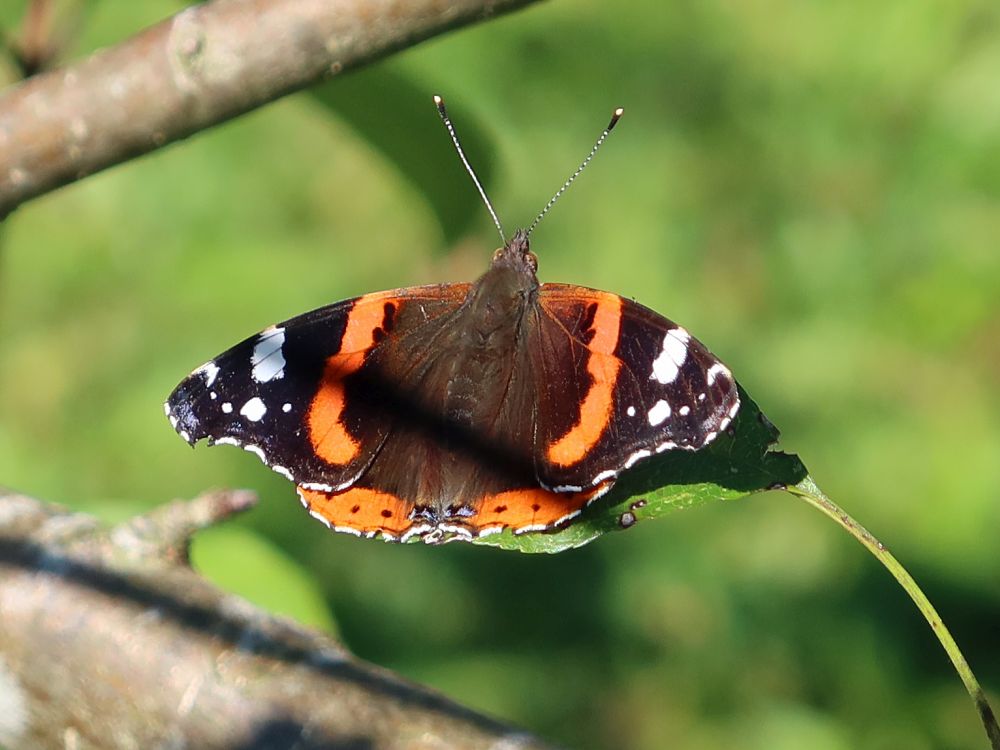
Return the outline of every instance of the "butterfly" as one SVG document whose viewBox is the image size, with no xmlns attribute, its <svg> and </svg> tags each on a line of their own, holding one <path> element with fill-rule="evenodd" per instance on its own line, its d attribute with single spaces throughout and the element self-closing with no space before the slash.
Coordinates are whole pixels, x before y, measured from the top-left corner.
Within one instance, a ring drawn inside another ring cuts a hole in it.
<svg viewBox="0 0 1000 750">
<path fill-rule="evenodd" d="M 294 483 L 306 510 L 333 530 L 403 542 L 418 539 L 431 543 L 482 537 L 509 529 L 518 534 L 562 528 L 612 487 L 619 475 L 643 459 L 668 450 L 700 451 L 727 428 L 741 407 L 732 372 L 683 328 L 638 303 L 612 293 L 579 286 L 538 282 L 536 257 L 530 248 L 530 231 L 588 163 L 622 114 L 619 108 L 586 159 L 528 228 L 519 230 L 494 253 L 488 270 L 473 283 L 439 284 L 372 293 L 317 309 L 265 329 L 197 368 L 177 386 L 165 403 L 166 415 L 183 440 L 240 446 Z M 459 154 L 503 236 L 498 218 L 463 152 L 441 99 L 434 99 Z"/>
</svg>

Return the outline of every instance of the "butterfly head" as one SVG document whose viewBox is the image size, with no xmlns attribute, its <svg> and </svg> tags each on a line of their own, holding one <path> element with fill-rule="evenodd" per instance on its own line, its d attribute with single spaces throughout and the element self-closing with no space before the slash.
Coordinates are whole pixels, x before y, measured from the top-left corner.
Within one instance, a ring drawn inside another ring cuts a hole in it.
<svg viewBox="0 0 1000 750">
<path fill-rule="evenodd" d="M 494 252 L 490 268 L 508 268 L 532 277 L 536 274 L 538 265 L 537 258 L 530 250 L 529 235 L 527 230 L 519 229 L 505 245 Z"/>
</svg>

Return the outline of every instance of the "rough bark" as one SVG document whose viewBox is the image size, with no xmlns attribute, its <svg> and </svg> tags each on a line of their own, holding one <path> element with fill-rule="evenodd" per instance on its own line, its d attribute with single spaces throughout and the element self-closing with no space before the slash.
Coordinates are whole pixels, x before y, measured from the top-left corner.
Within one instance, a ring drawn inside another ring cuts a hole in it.
<svg viewBox="0 0 1000 750">
<path fill-rule="evenodd" d="M 163 748 L 303 750 L 318 748 L 542 748 L 542 742 L 353 657 L 332 638 L 271 616 L 207 583 L 187 565 L 187 546 L 192 532 L 248 507 L 254 500 L 247 492 L 222 492 L 168 505 L 113 528 L 21 495 L 0 491 L 0 745 L 10 750 Z"/>
<path fill-rule="evenodd" d="M 76 64 L 32 77 L 0 95 L 0 220 L 24 201 L 253 109 L 326 76 L 335 75 L 452 28 L 520 7 L 532 0 L 215 0 L 191 7 L 113 47 L 98 52 Z"/>
</svg>

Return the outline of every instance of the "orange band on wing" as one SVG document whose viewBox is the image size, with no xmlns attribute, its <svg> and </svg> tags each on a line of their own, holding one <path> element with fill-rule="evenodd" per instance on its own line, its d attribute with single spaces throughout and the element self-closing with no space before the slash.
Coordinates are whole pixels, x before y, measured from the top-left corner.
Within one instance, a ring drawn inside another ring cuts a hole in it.
<svg viewBox="0 0 1000 750">
<path fill-rule="evenodd" d="M 408 515 L 408 505 L 396 496 L 367 488 L 353 488 L 340 493 L 329 493 L 297 487 L 298 493 L 311 514 L 325 521 L 333 528 L 340 530 L 353 529 L 364 535 L 379 532 L 398 538 L 413 524 Z"/>
<path fill-rule="evenodd" d="M 349 313 L 339 352 L 327 359 L 321 384 L 310 405 L 307 419 L 310 442 L 317 455 L 330 464 L 345 465 L 358 455 L 361 445 L 348 433 L 342 421 L 345 397 L 343 380 L 362 366 L 366 352 L 376 343 L 376 332 L 383 324 L 385 313 L 383 304 L 373 304 L 369 300 L 370 295 L 358 299 Z"/>
<path fill-rule="evenodd" d="M 605 484 L 584 492 L 576 493 L 557 493 L 538 488 L 512 490 L 489 496 L 483 500 L 475 517 L 467 522 L 478 531 L 493 527 L 510 527 L 515 531 L 527 529 L 548 529 L 578 514 L 592 499 L 606 490 Z"/>
<path fill-rule="evenodd" d="M 337 356 L 341 356 L 352 353 L 360 353 L 369 349 L 375 342 L 375 331 L 382 327 L 385 317 L 385 293 L 377 293 L 363 296 L 357 299 L 348 316 L 346 327 L 341 341 L 340 352 Z"/>
<path fill-rule="evenodd" d="M 588 345 L 590 352 L 587 369 L 592 378 L 592 383 L 581 404 L 579 419 L 568 432 L 548 447 L 547 456 L 550 461 L 559 466 L 568 466 L 580 461 L 597 442 L 605 429 L 612 411 L 614 390 L 621 362 L 613 356 L 618 341 L 621 319 L 621 299 L 615 295 L 607 294 L 601 297 L 591 328 L 594 332 L 594 337 Z"/>
</svg>

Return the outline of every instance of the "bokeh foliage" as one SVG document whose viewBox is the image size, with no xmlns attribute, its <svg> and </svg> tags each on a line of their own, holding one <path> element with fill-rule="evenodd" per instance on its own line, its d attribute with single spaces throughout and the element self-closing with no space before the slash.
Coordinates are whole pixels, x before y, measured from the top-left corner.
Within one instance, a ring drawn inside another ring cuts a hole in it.
<svg viewBox="0 0 1000 750">
<path fill-rule="evenodd" d="M 627 111 L 606 149 L 533 237 L 543 280 L 581 283 L 633 296 L 685 325 L 724 358 L 826 491 L 892 547 L 934 600 L 988 690 L 1000 690 L 1000 459 L 1000 86 L 1000 7 L 992 0 L 813 3 L 638 0 L 622 5 L 583 0 L 551 3 L 425 44 L 365 71 L 365 82 L 335 81 L 29 204 L 7 221 L 0 236 L 0 482 L 112 518 L 219 485 L 254 487 L 264 500 L 227 539 L 220 529 L 196 552 L 210 576 L 312 623 L 331 622 L 357 653 L 573 747 L 812 749 L 983 748 L 982 729 L 932 633 L 882 568 L 820 515 L 778 493 L 650 520 L 564 555 L 532 556 L 469 546 L 392 546 L 331 534 L 300 511 L 290 487 L 249 455 L 229 448 L 188 450 L 162 417 L 161 400 L 188 370 L 260 327 L 330 301 L 381 288 L 475 277 L 498 240 L 438 125 L 430 94 L 445 94 L 508 229 L 531 218 L 584 154 L 615 105 Z M 176 3 L 90 1 L 75 55 L 113 42 L 178 9 Z M 260 558 L 267 546 L 290 594 L 243 561 Z M 23 9 L 20 1 L 0 7 L 6 25 Z"/>
</svg>

